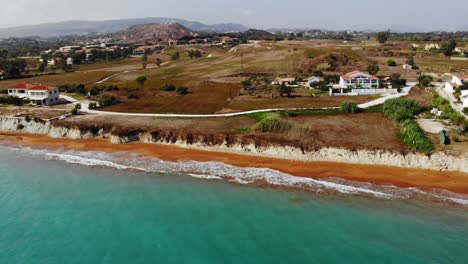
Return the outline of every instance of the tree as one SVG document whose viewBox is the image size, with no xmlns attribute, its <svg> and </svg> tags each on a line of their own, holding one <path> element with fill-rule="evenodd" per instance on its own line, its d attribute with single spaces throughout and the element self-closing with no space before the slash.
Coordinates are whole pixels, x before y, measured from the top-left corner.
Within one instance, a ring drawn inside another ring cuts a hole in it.
<svg viewBox="0 0 468 264">
<path fill-rule="evenodd" d="M 136 78 L 136 82 L 138 83 L 141 88 L 143 88 L 145 81 L 146 83 L 147 77 L 145 75 L 141 75 Z"/>
<path fill-rule="evenodd" d="M 377 34 L 377 38 L 378 42 L 382 44 L 388 41 L 389 35 L 389 33 L 387 32 L 380 32 Z"/>
<path fill-rule="evenodd" d="M 202 55 L 202 53 L 198 50 L 190 50 L 189 49 L 188 54 L 191 59 L 196 58 L 200 58 Z"/>
<path fill-rule="evenodd" d="M 428 87 L 431 83 L 433 81 L 433 77 L 429 75 L 423 75 L 418 78 L 418 79 L 420 87 Z"/>
<path fill-rule="evenodd" d="M 449 42 L 445 42 L 441 47 L 441 50 L 445 56 L 452 56 L 457 44 L 455 40 L 453 39 L 452 38 Z"/>
<path fill-rule="evenodd" d="M 410 54 L 406 61 L 406 64 L 413 66 L 415 65 L 414 56 L 411 54 Z"/>
<path fill-rule="evenodd" d="M 288 96 L 286 97 L 291 97 L 291 94 L 295 92 L 295 89 L 293 87 L 289 86 L 284 83 L 282 83 L 279 88 L 279 92 L 281 97 L 285 94 Z"/>
<path fill-rule="evenodd" d="M 380 71 L 380 67 L 376 64 L 378 63 L 372 63 L 368 65 L 367 70 L 371 75 L 375 75 Z"/>
<path fill-rule="evenodd" d="M 61 59 L 60 62 L 60 67 L 63 71 L 68 72 L 72 70 L 72 65 L 68 64 L 66 60 L 65 59 Z"/>
<path fill-rule="evenodd" d="M 147 67 L 148 61 L 148 53 L 145 51 L 142 57 L 142 69 L 144 69 L 144 71 Z"/>
<path fill-rule="evenodd" d="M 157 57 L 156 62 L 157 67 L 160 67 L 163 62 L 159 57 L 158 59 Z"/>
<path fill-rule="evenodd" d="M 389 58 L 386 63 L 387 63 L 388 66 L 392 67 L 396 67 L 397 65 L 396 61 L 392 58 Z"/>
<path fill-rule="evenodd" d="M 5 59 L 8 57 L 8 50 L 5 49 L 1 49 L 0 52 L 0 58 Z"/>
<path fill-rule="evenodd" d="M 173 60 L 177 60 L 180 59 L 180 55 L 179 51 L 176 51 L 175 53 L 171 55 L 171 59 Z"/>
<path fill-rule="evenodd" d="M 8 78 L 17 78 L 21 76 L 23 72 L 25 72 L 27 64 L 25 60 L 21 59 L 8 60 L 0 59 L 0 69 L 1 69 L 6 72 L 5 73 L 5 77 Z"/>
</svg>

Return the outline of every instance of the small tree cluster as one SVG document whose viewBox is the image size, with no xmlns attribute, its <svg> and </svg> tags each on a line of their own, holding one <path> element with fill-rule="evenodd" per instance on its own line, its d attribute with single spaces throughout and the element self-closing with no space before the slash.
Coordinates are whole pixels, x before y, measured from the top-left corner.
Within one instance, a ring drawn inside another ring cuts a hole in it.
<svg viewBox="0 0 468 264">
<path fill-rule="evenodd" d="M 191 59 L 195 58 L 199 58 L 202 57 L 202 52 L 199 50 L 190 50 L 188 51 L 188 55 Z"/>
</svg>

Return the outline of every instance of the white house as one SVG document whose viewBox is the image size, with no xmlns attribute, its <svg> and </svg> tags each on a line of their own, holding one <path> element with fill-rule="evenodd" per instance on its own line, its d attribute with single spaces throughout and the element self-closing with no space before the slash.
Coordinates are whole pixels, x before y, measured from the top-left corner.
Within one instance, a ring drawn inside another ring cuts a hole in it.
<svg viewBox="0 0 468 264">
<path fill-rule="evenodd" d="M 1 80 L 5 79 L 6 75 L 6 72 L 4 70 L 0 70 L 0 80 Z"/>
<path fill-rule="evenodd" d="M 293 87 L 297 87 L 296 79 L 294 78 L 278 78 L 271 84 L 278 85 L 284 85 Z"/>
<path fill-rule="evenodd" d="M 66 64 L 69 65 L 73 65 L 73 59 L 70 57 L 69 56 L 66 60 Z"/>
<path fill-rule="evenodd" d="M 402 67 L 403 69 L 408 70 L 412 70 L 413 68 L 413 66 L 408 64 L 403 64 Z"/>
<path fill-rule="evenodd" d="M 464 82 L 468 82 L 468 75 L 464 75 L 456 76 L 455 75 L 451 78 L 453 79 L 449 82 L 446 82 L 445 86 L 445 90 L 450 93 L 453 93 L 455 90 L 457 88 L 463 84 Z"/>
<path fill-rule="evenodd" d="M 464 108 L 468 108 L 468 90 L 463 90 L 462 89 L 460 98 L 462 102 Z"/>
<path fill-rule="evenodd" d="M 428 43 L 430 44 L 426 44 L 424 49 L 427 51 L 429 51 L 433 49 L 439 49 L 441 48 L 439 44 L 433 43 Z"/>
<path fill-rule="evenodd" d="M 59 92 L 58 88 L 54 87 L 39 85 L 25 83 L 21 83 L 8 88 L 8 95 L 16 96 L 20 98 L 29 98 L 33 105 L 45 106 L 54 105 L 59 102 Z"/>
<path fill-rule="evenodd" d="M 340 88 L 356 88 L 360 89 L 373 88 L 378 88 L 379 86 L 379 80 L 376 76 L 364 73 L 365 72 L 358 71 L 354 71 L 352 72 L 351 72 L 341 76 L 339 84 Z"/>
</svg>

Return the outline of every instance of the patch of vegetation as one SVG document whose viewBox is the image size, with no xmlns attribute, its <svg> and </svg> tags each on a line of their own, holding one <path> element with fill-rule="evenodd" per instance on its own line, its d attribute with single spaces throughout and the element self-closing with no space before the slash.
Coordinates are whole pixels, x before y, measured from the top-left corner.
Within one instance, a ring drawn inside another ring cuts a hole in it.
<svg viewBox="0 0 468 264">
<path fill-rule="evenodd" d="M 263 119 L 257 124 L 256 129 L 258 131 L 265 133 L 285 133 L 289 131 L 292 126 L 291 125 L 287 120 L 283 119 L 280 115 L 276 114 L 270 114 L 270 115 Z"/>
<path fill-rule="evenodd" d="M 414 120 L 414 116 L 422 111 L 422 107 L 417 104 L 416 101 L 408 99 L 400 98 L 394 98 L 396 99 L 387 100 L 384 104 L 383 109 L 384 115 L 388 118 L 399 122 L 400 126 L 400 132 L 398 136 L 406 145 L 415 150 L 428 152 L 434 149 L 433 143 L 427 138 L 424 132 Z"/>
<path fill-rule="evenodd" d="M 99 101 L 99 107 L 105 107 L 113 105 L 120 103 L 116 97 L 112 96 L 105 95 L 100 98 L 99 97 L 98 103 Z"/>
<path fill-rule="evenodd" d="M 176 92 L 180 95 L 186 95 L 190 93 L 190 90 L 186 87 L 178 87 L 176 90 Z"/>
<path fill-rule="evenodd" d="M 176 86 L 172 84 L 167 84 L 163 85 L 160 89 L 160 90 L 165 91 L 174 91 L 176 90 Z"/>
<path fill-rule="evenodd" d="M 400 123 L 401 130 L 398 136 L 404 143 L 413 149 L 421 151 L 429 152 L 435 149 L 434 148 L 432 141 L 428 139 L 422 130 L 417 123 L 413 120 L 407 119 Z"/>
<path fill-rule="evenodd" d="M 430 86 L 430 85 L 433 81 L 433 77 L 429 75 L 423 75 L 418 78 L 420 88 L 421 87 L 426 87 Z"/>
<path fill-rule="evenodd" d="M 360 110 L 360 109 L 356 103 L 350 102 L 346 102 L 346 101 L 341 104 L 341 110 L 345 113 L 349 113 L 354 114 L 359 112 Z"/>
<path fill-rule="evenodd" d="M 8 95 L 6 96 L 1 96 L 0 99 L 0 104 L 12 105 L 19 106 L 24 105 L 22 104 L 28 103 L 29 99 L 25 98 L 23 99 L 16 96 Z"/>
<path fill-rule="evenodd" d="M 417 104 L 416 101 L 408 99 L 402 98 L 396 98 L 388 100 L 384 103 L 383 110 L 385 117 L 394 120 L 398 122 L 409 119 L 413 119 L 415 115 L 419 113 L 423 108 Z"/>
<path fill-rule="evenodd" d="M 439 95 L 438 94 L 434 94 L 432 100 L 432 105 L 438 108 L 443 112 L 440 118 L 450 120 L 454 125 L 461 126 L 465 125 L 466 126 L 468 122 L 465 118 L 464 116 L 457 112 L 453 109 L 448 101 Z M 464 110 L 464 112 L 468 112 L 466 111 Z"/>
</svg>

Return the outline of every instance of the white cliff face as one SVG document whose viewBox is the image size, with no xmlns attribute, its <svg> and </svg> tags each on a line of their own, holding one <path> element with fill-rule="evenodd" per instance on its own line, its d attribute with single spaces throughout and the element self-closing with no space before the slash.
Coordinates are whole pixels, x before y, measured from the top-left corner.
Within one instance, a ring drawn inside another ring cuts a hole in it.
<svg viewBox="0 0 468 264">
<path fill-rule="evenodd" d="M 156 144 L 176 145 L 181 147 L 198 149 L 212 151 L 220 151 L 241 154 L 245 154 L 304 161 L 314 161 L 335 162 L 372 165 L 382 165 L 409 168 L 414 168 L 449 171 L 458 171 L 468 173 L 468 155 L 460 157 L 451 156 L 441 152 L 435 153 L 430 156 L 418 153 L 403 154 L 386 151 L 372 150 L 359 150 L 355 151 L 338 148 L 323 148 L 317 151 L 303 152 L 299 148 L 284 146 L 279 146 L 257 147 L 253 144 L 241 145 L 242 144 L 228 145 L 226 141 L 218 145 L 208 145 L 199 141 L 192 143 L 179 139 L 175 142 L 171 142 L 163 139 L 155 139 L 151 133 L 147 132 L 131 135 L 119 136 L 106 133 L 101 129 L 94 133 L 76 128 L 69 128 L 51 125 L 51 123 L 37 120 L 27 120 L 24 118 L 0 117 L 0 131 L 6 131 L 21 132 L 41 134 L 46 134 L 53 138 L 86 139 L 100 138 L 107 139 L 114 144 L 119 144 L 139 141 L 150 144 Z"/>
</svg>

